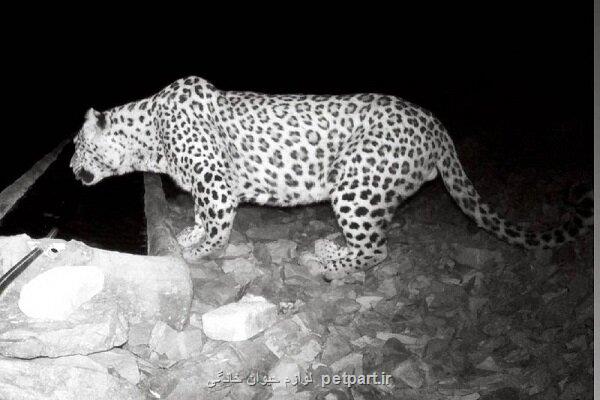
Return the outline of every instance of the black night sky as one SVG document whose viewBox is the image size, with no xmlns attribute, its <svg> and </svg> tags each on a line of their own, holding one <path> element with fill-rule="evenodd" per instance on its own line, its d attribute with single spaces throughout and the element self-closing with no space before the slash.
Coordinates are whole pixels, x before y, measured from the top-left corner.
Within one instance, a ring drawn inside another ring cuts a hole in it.
<svg viewBox="0 0 600 400">
<path fill-rule="evenodd" d="M 4 95 L 0 187 L 5 187 L 62 139 L 74 134 L 81 125 L 86 108 L 105 109 L 153 94 L 174 80 L 187 75 L 200 75 L 222 89 L 308 93 L 382 92 L 397 95 L 431 110 L 440 118 L 455 139 L 491 129 L 505 133 L 508 142 L 524 134 L 539 138 L 539 152 L 550 158 L 568 151 L 591 167 L 593 138 L 591 97 L 593 89 L 592 65 L 593 21 L 592 8 L 571 3 L 568 8 L 546 4 L 542 7 L 463 10 L 429 16 L 427 10 L 382 12 L 381 16 L 365 15 L 364 20 L 345 23 L 341 15 L 333 26 L 328 21 L 289 23 L 276 17 L 268 24 L 253 23 L 235 30 L 236 23 L 217 23 L 218 27 L 195 30 L 194 25 L 172 35 L 157 35 L 154 29 L 123 32 L 114 38 L 91 38 L 88 32 L 73 28 L 56 35 L 41 31 L 31 38 L 9 43 L 4 52 Z"/>
</svg>

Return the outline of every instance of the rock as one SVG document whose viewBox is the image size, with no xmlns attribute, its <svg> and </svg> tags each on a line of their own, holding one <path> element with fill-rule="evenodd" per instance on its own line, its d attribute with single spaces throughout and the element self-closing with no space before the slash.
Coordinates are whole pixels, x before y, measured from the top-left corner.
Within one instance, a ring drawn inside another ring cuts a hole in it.
<svg viewBox="0 0 600 400">
<path fill-rule="evenodd" d="M 142 345 L 146 346 L 149 342 L 153 326 L 152 324 L 136 324 L 130 328 L 128 336 L 128 340 L 126 346 L 130 349 L 133 347 Z"/>
<path fill-rule="evenodd" d="M 404 344 L 395 338 L 391 338 L 386 340 L 382 348 L 383 356 L 384 360 L 391 357 L 402 360 L 402 361 L 411 356 L 411 352 L 406 348 Z"/>
<path fill-rule="evenodd" d="M 304 366 L 314 360 L 321 351 L 321 346 L 316 335 L 311 334 L 307 331 L 302 329 L 297 323 L 290 320 L 283 320 L 273 326 L 265 331 L 264 338 L 265 345 L 279 358 L 286 357 Z"/>
<path fill-rule="evenodd" d="M 489 356 L 481 362 L 475 366 L 475 368 L 488 371 L 498 372 L 502 370 L 502 368 L 498 366 L 493 357 Z"/>
<path fill-rule="evenodd" d="M 420 338 L 415 337 L 403 334 L 388 332 L 378 332 L 376 335 L 377 338 L 382 340 L 387 341 L 392 338 L 397 339 L 401 343 L 406 346 L 414 346 L 425 345 L 428 341 L 426 337 Z"/>
<path fill-rule="evenodd" d="M 458 263 L 469 266 L 476 269 L 480 269 L 492 262 L 500 263 L 504 260 L 500 251 L 492 251 L 485 249 L 460 246 L 457 245 L 454 250 L 454 260 Z"/>
<path fill-rule="evenodd" d="M 99 268 L 92 266 L 65 266 L 53 268 L 38 275 L 22 287 L 18 304 L 22 312 L 31 318 L 58 320 L 64 320 L 80 306 L 102 291 L 104 284 L 104 273 Z"/>
<path fill-rule="evenodd" d="M 222 271 L 218 264 L 217 264 L 215 260 L 201 260 L 201 262 L 190 264 L 189 267 L 190 275 L 193 280 L 197 279 L 202 280 L 206 280 L 217 279 L 222 275 Z"/>
<path fill-rule="evenodd" d="M 29 359 L 42 356 L 49 357 L 56 357 L 79 354 L 83 355 L 108 350 L 116 346 L 120 346 L 127 341 L 128 327 L 127 321 L 121 310 L 116 303 L 103 297 L 96 297 L 95 299 L 84 304 L 65 321 L 39 321 L 30 319 L 19 311 L 15 302 L 3 309 L 7 316 L 0 321 L 0 355 Z"/>
<path fill-rule="evenodd" d="M 389 299 L 397 295 L 397 289 L 395 283 L 395 279 L 393 278 L 388 278 L 382 281 L 377 289 L 377 291 L 383 294 L 385 299 Z"/>
<path fill-rule="evenodd" d="M 194 298 L 204 303 L 211 305 L 220 306 L 234 301 L 238 293 L 239 285 L 231 275 L 225 275 L 218 279 L 203 281 L 194 281 Z"/>
<path fill-rule="evenodd" d="M 348 298 L 343 298 L 336 303 L 336 307 L 338 311 L 339 314 L 344 315 L 349 315 L 353 314 L 359 310 L 361 309 L 361 305 L 359 303 L 352 299 Z"/>
<path fill-rule="evenodd" d="M 236 283 L 240 284 L 244 284 L 251 281 L 256 278 L 263 275 L 263 273 L 256 265 L 256 260 L 253 258 L 243 258 L 227 259 L 223 260 L 222 269 L 226 274 L 231 274 Z"/>
<path fill-rule="evenodd" d="M 120 377 L 128 381 L 133 385 L 137 385 L 141 379 L 136 357 L 131 353 L 125 350 L 118 348 L 116 348 L 109 351 L 90 354 L 89 358 L 103 366 L 110 371 L 114 371 Z"/>
<path fill-rule="evenodd" d="M 348 355 L 331 364 L 331 368 L 334 373 L 345 372 L 349 374 L 359 375 L 363 375 L 363 355 L 359 353 L 352 353 Z"/>
<path fill-rule="evenodd" d="M 32 250 L 28 245 L 28 241 L 31 239 L 25 234 L 20 235 L 3 237 L 0 237 L 0 273 L 4 274 L 10 269 L 26 255 Z"/>
<path fill-rule="evenodd" d="M 64 244 L 65 248 L 55 257 L 41 255 L 19 276 L 11 284 L 0 298 L 0 315 L 7 315 L 4 311 L 7 304 L 16 300 L 11 296 L 20 291 L 24 284 L 30 281 L 39 274 L 52 268 L 73 265 L 87 266 L 92 265 L 98 268 L 103 272 L 105 279 L 103 293 L 107 295 L 106 302 L 111 296 L 126 317 L 130 325 L 145 322 L 153 323 L 159 320 L 165 321 L 177 329 L 181 329 L 187 320 L 192 294 L 192 287 L 187 264 L 177 257 L 142 256 L 93 248 L 74 240 L 67 242 L 56 239 L 42 239 L 37 241 L 43 245 L 54 243 Z M 0 260 L 7 256 L 0 253 Z"/>
<path fill-rule="evenodd" d="M 193 357 L 201 353 L 203 345 L 202 331 L 199 329 L 189 329 L 179 332 L 173 329 L 163 322 L 159 320 L 153 328 L 148 344 L 151 349 L 159 355 L 163 355 L 167 357 L 169 361 L 173 362 Z"/>
<path fill-rule="evenodd" d="M 265 244 L 266 247 L 271 257 L 271 261 L 275 263 L 280 264 L 284 260 L 291 259 L 296 257 L 296 252 L 297 244 L 290 240 L 285 239 L 281 239 L 274 242 L 270 242 Z"/>
<path fill-rule="evenodd" d="M 363 312 L 371 310 L 377 303 L 383 299 L 383 297 L 379 296 L 361 296 L 356 298 L 356 302 L 357 302 L 361 305 L 360 312 Z"/>
<path fill-rule="evenodd" d="M 299 366 L 292 360 L 285 358 L 281 358 L 268 373 L 269 377 L 275 378 L 278 382 L 272 384 L 273 392 L 280 392 L 295 393 L 298 389 L 298 382 L 301 378 L 300 377 L 301 372 Z"/>
<path fill-rule="evenodd" d="M 327 224 L 320 220 L 310 220 L 308 224 L 309 229 L 314 232 L 318 232 L 329 231 L 333 230 L 332 226 Z"/>
<path fill-rule="evenodd" d="M 392 376 L 396 379 L 400 380 L 412 388 L 417 389 L 423 386 L 424 380 L 419 370 L 417 363 L 411 359 L 407 359 L 397 365 L 392 372 Z"/>
<path fill-rule="evenodd" d="M 105 351 L 126 341 L 128 328 L 133 329 L 137 324 L 163 321 L 176 328 L 181 328 L 187 319 L 191 301 L 192 289 L 187 266 L 180 258 L 140 256 L 91 248 L 79 242 L 43 239 L 39 241 L 42 245 L 65 245 L 64 249 L 55 256 L 43 254 L 15 279 L 0 298 L 0 315 L 4 315 L 0 323 L 0 354 L 11 355 L 26 358 L 45 356 L 53 357 L 74 354 L 87 354 L 91 352 Z M 71 265 L 87 266 L 92 265 L 102 271 L 104 278 L 103 290 L 81 306 L 64 321 L 45 321 L 29 318 L 18 309 L 17 304 L 19 294 L 24 285 L 42 273 L 56 267 L 63 267 Z M 5 259 L 5 255 L 0 253 L 0 258 Z"/>
<path fill-rule="evenodd" d="M 346 340 L 340 336 L 336 335 L 331 335 L 327 337 L 321 360 L 322 363 L 329 365 L 345 356 L 351 352 L 350 346 Z"/>
<path fill-rule="evenodd" d="M 206 335 L 210 338 L 215 340 L 236 341 L 246 340 L 252 337 L 266 329 L 275 323 L 277 319 L 277 311 L 276 306 L 262 297 L 249 295 L 245 295 L 239 302 L 225 305 L 203 314 L 202 318 L 203 328 Z"/>
<path fill-rule="evenodd" d="M 149 377 L 148 382 L 149 390 L 156 398 L 174 400 L 223 399 L 232 387 L 241 384 L 229 383 L 223 381 L 228 373 L 233 377 L 238 376 L 245 386 L 245 379 L 252 373 L 259 371 L 268 371 L 275 362 L 275 358 L 265 346 L 251 341 L 242 342 L 213 342 L 217 345 L 210 351 L 205 351 L 198 357 L 182 361 L 156 375 Z"/>
<path fill-rule="evenodd" d="M 316 285 L 320 285 L 324 280 L 318 275 L 318 270 L 316 273 L 304 265 L 286 262 L 284 262 L 282 266 L 283 266 L 283 276 L 284 280 L 287 284 L 294 285 L 304 286 L 312 288 Z"/>
<path fill-rule="evenodd" d="M 377 347 L 381 346 L 384 342 L 383 341 L 379 339 L 373 338 L 367 335 L 364 335 L 352 341 L 351 342 L 352 345 L 359 348 L 363 348 L 368 346 L 373 347 Z"/>
<path fill-rule="evenodd" d="M 257 227 L 252 227 L 246 231 L 246 235 L 249 239 L 256 240 L 269 240 L 271 241 L 281 239 L 285 239 L 289 237 L 290 233 L 290 226 L 281 224 L 274 224 L 270 225 L 264 225 Z"/>
<path fill-rule="evenodd" d="M 305 251 L 306 252 L 302 252 L 298 260 L 299 265 L 304 266 L 308 271 L 309 275 L 313 276 L 317 276 L 321 274 L 322 269 L 322 265 L 318 259 L 313 253 Z"/>
<path fill-rule="evenodd" d="M 224 251 L 224 258 L 232 258 L 249 257 L 252 253 L 253 247 L 251 243 L 245 243 L 235 244 L 230 242 L 227 246 Z"/>
<path fill-rule="evenodd" d="M 70 356 L 55 359 L 41 358 L 30 360 L 23 360 L 0 358 L 0 397 L 4 400 L 27 400 L 52 399 L 61 400 L 98 399 L 141 400 L 145 398 L 139 389 L 131 383 L 115 374 L 111 374 L 106 367 L 86 356 Z"/>
</svg>

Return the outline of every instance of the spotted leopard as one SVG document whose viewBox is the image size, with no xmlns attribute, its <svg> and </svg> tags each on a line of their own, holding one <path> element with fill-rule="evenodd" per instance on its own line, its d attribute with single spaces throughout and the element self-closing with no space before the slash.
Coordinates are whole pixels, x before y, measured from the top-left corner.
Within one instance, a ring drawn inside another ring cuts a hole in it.
<svg viewBox="0 0 600 400">
<path fill-rule="evenodd" d="M 170 175 L 179 186 L 193 195 L 195 224 L 178 235 L 185 259 L 193 261 L 227 245 L 238 203 L 246 202 L 280 206 L 294 206 L 330 200 L 347 245 L 323 263 L 323 273 L 327 280 L 372 267 L 387 257 L 386 230 L 399 203 L 414 194 L 424 182 L 433 180 L 439 173 L 447 189 L 462 210 L 481 227 L 508 242 L 530 248 L 549 248 L 574 239 L 593 224 L 591 192 L 580 192 L 575 217 L 558 228 L 542 232 L 532 231 L 504 220 L 484 203 L 463 170 L 452 141 L 441 123 L 428 111 L 400 98 L 379 94 L 327 95 L 272 95 L 250 92 L 222 91 L 199 77 L 189 77 L 175 82 L 151 97 L 102 112 L 89 109 L 84 124 L 75 139 L 75 152 L 70 164 L 76 176 L 86 185 L 92 185 L 106 177 L 136 171 L 160 172 Z"/>
</svg>

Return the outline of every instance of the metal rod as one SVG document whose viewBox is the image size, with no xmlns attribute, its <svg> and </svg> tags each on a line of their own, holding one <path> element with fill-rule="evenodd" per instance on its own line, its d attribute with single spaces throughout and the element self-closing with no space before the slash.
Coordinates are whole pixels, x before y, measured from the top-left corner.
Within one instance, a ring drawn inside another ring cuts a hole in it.
<svg viewBox="0 0 600 400">
<path fill-rule="evenodd" d="M 10 269 L 4 274 L 0 278 L 0 295 L 8 285 L 40 255 L 43 253 L 43 250 L 38 246 L 30 252 L 20 260 Z M 48 234 L 45 238 L 54 238 L 58 232 L 58 228 L 53 228 Z"/>
</svg>

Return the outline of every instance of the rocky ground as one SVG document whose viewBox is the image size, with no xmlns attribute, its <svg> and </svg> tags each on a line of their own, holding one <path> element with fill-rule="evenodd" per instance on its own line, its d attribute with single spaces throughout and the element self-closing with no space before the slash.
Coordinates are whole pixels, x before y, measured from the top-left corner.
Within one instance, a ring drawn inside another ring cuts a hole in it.
<svg viewBox="0 0 600 400">
<path fill-rule="evenodd" d="M 527 252 L 499 241 L 477 228 L 454 204 L 440 182 L 429 185 L 399 209 L 389 232 L 389 259 L 352 282 L 327 284 L 314 275 L 314 241 L 325 238 L 342 243 L 339 230 L 328 204 L 292 209 L 244 206 L 239 209 L 229 247 L 208 261 L 191 266 L 194 289 L 192 317 L 235 301 L 245 294 L 261 295 L 277 308 L 279 320 L 249 341 L 269 347 L 269 359 L 261 366 L 260 375 L 288 377 L 312 375 L 312 384 L 251 386 L 220 383 L 214 390 L 231 398 L 276 398 L 377 399 L 390 398 L 417 399 L 592 399 L 593 279 L 592 235 L 557 250 Z M 476 165 L 471 175 L 484 197 L 502 213 L 517 221 L 535 221 L 529 225 L 542 228 L 540 221 L 556 223 L 569 216 L 563 192 L 571 183 L 589 179 L 585 172 L 569 166 L 539 169 L 535 164 L 518 170 L 501 158 L 480 163 L 481 146 L 467 141 L 463 146 L 465 168 Z M 166 185 L 173 233 L 192 223 L 192 199 Z M 151 383 L 162 382 L 156 393 L 192 393 L 195 389 L 183 389 L 188 372 L 182 363 Z M 346 373 L 355 375 L 384 374 L 392 378 L 387 384 L 373 384 L 329 383 L 328 378 Z M 204 352 L 221 344 L 208 339 Z M 497 187 L 512 188 L 498 192 Z"/>
<path fill-rule="evenodd" d="M 37 347 L 13 345 L 23 338 L 23 327 L 0 327 L 0 392 L 32 399 L 41 392 L 32 382 L 53 376 L 45 388 L 58 386 L 61 379 L 82 393 L 98 393 L 115 398 L 180 399 L 488 399 L 593 399 L 593 261 L 592 234 L 557 250 L 528 252 L 508 245 L 481 231 L 457 208 L 439 181 L 429 184 L 399 209 L 389 231 L 389 258 L 380 265 L 345 282 L 326 283 L 316 274 L 315 241 L 328 240 L 341 244 L 341 234 L 328 204 L 288 209 L 240 206 L 228 248 L 201 262 L 190 265 L 191 285 L 182 277 L 179 262 L 176 275 L 164 275 L 162 258 L 140 278 L 123 272 L 127 267 L 104 269 L 109 292 L 120 300 L 105 301 L 107 293 L 90 301 L 101 305 L 92 324 L 77 311 L 76 325 L 71 320 L 51 327 L 27 327 L 46 341 Z M 516 170 L 501 159 L 480 162 L 478 145 L 467 142 L 461 148 L 465 166 L 481 194 L 502 213 L 517 221 L 560 222 L 567 210 L 562 196 L 564 188 L 589 176 L 576 168 L 557 170 L 532 166 Z M 165 182 L 168 205 L 162 212 L 172 237 L 193 221 L 192 199 Z M 79 337 L 90 329 L 101 337 L 65 346 L 64 335 Z M 18 310 L 7 299 L 6 314 L 21 322 Z M 24 394 L 14 387 L 14 381 L 25 375 Z M 190 301 L 185 318 L 176 305 Z M 146 299 L 138 310 L 135 299 Z M 100 389 L 91 382 L 102 382 Z"/>
</svg>

